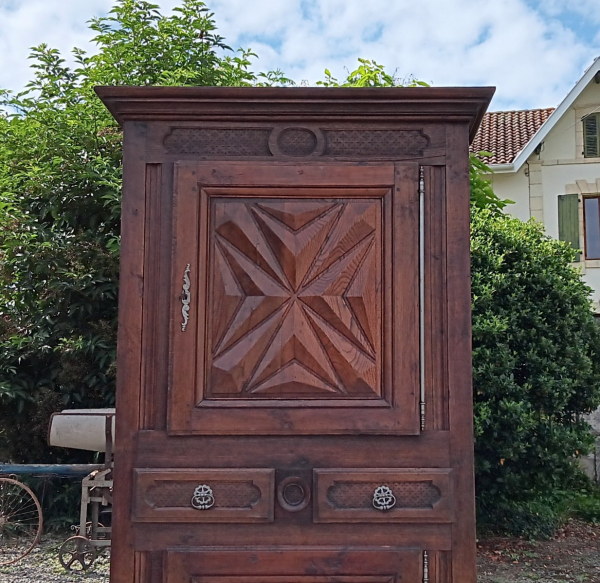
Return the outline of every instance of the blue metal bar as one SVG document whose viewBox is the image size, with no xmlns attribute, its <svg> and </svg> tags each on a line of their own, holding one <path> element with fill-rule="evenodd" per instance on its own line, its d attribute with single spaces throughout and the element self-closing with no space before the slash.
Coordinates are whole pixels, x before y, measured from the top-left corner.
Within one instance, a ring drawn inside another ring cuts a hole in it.
<svg viewBox="0 0 600 583">
<path fill-rule="evenodd" d="M 103 469 L 105 465 L 99 464 L 0 464 L 0 476 L 5 475 L 25 475 L 55 477 L 83 477 L 95 470 Z"/>
</svg>

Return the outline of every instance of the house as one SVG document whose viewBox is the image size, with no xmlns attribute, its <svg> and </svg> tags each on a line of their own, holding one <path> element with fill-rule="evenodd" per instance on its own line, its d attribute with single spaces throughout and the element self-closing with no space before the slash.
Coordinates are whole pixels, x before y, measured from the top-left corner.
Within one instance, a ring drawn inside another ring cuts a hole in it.
<svg viewBox="0 0 600 583">
<path fill-rule="evenodd" d="M 494 155 L 486 161 L 493 171 L 491 178 L 494 191 L 500 198 L 512 200 L 516 203 L 505 208 L 507 212 L 522 220 L 536 219 L 544 223 L 546 231 L 550 236 L 569 242 L 573 248 L 580 249 L 576 264 L 581 270 L 585 281 L 593 290 L 594 310 L 600 314 L 600 58 L 597 58 L 557 108 L 486 113 L 482 124 L 471 148 L 472 152 L 489 151 Z"/>
</svg>

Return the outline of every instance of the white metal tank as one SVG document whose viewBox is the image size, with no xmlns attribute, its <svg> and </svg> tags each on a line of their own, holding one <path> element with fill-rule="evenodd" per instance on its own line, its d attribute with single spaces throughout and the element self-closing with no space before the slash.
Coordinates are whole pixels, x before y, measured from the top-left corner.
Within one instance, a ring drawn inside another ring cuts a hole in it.
<svg viewBox="0 0 600 583">
<path fill-rule="evenodd" d="M 110 407 L 105 409 L 72 409 L 52 414 L 50 421 L 48 435 L 48 443 L 52 446 L 79 449 L 102 452 L 106 452 L 106 416 L 112 416 L 112 440 L 114 445 L 115 425 L 115 409 Z"/>
</svg>

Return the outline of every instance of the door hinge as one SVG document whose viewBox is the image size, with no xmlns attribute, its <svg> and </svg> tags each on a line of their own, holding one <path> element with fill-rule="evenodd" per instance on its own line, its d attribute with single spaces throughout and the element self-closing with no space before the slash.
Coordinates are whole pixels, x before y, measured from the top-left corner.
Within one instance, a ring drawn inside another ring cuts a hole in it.
<svg viewBox="0 0 600 583">
<path fill-rule="evenodd" d="M 423 583 L 429 583 L 429 561 L 428 552 L 424 550 L 423 555 Z"/>
</svg>

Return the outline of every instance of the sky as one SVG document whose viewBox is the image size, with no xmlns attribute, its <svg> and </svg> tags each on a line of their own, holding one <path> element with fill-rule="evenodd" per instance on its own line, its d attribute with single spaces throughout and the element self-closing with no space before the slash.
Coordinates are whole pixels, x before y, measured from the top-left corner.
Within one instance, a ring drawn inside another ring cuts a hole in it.
<svg viewBox="0 0 600 583">
<path fill-rule="evenodd" d="M 256 72 L 280 68 L 289 78 L 312 85 L 323 76 L 325 67 L 340 79 L 356 66 L 357 58 L 373 59 L 401 78 L 412 75 L 435 86 L 493 85 L 498 88 L 490 110 L 526 109 L 557 106 L 600 53 L 600 0 L 207 0 L 206 4 L 214 12 L 218 31 L 232 48 L 251 48 L 259 57 L 253 68 Z M 32 76 L 28 57 L 31 47 L 43 42 L 60 50 L 69 64 L 73 46 L 93 53 L 92 35 L 86 23 L 90 18 L 107 14 L 115 0 L 0 0 L 0 89 L 21 90 Z M 168 15 L 179 0 L 154 0 Z"/>
</svg>

